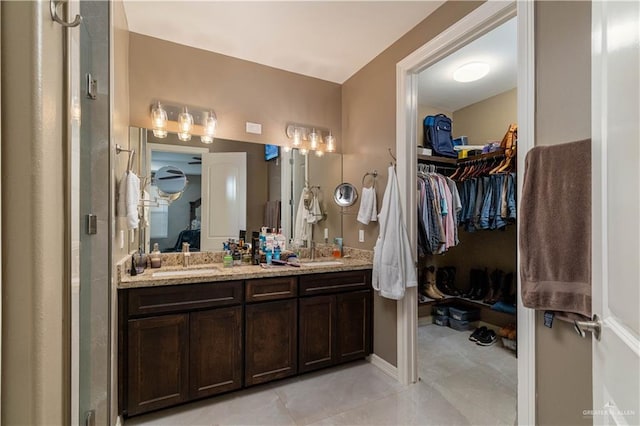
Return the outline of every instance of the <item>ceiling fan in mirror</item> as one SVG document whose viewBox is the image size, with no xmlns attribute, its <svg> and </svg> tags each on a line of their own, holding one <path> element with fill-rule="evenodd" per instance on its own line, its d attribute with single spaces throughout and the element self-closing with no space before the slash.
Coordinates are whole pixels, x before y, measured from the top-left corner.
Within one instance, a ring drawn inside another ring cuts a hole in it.
<svg viewBox="0 0 640 426">
<path fill-rule="evenodd" d="M 197 165 L 202 164 L 202 160 L 201 157 L 195 156 L 191 158 L 195 161 L 191 161 L 187 163 L 190 165 Z"/>
</svg>

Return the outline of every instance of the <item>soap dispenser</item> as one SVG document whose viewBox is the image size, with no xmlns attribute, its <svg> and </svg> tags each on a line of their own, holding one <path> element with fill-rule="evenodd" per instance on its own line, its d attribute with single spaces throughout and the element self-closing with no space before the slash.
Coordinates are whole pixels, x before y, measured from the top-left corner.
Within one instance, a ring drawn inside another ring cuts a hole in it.
<svg viewBox="0 0 640 426">
<path fill-rule="evenodd" d="M 158 243 L 154 243 L 153 251 L 152 252 L 150 258 L 151 264 L 151 268 L 159 268 L 162 266 L 162 262 L 161 253 L 159 249 Z"/>
</svg>

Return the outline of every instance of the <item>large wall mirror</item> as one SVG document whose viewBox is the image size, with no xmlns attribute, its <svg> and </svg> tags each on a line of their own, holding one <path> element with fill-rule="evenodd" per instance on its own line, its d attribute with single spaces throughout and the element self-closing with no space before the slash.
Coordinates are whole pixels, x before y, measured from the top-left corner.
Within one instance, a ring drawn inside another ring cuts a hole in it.
<svg viewBox="0 0 640 426">
<path fill-rule="evenodd" d="M 150 201 L 145 203 L 140 230 L 135 240 L 146 252 L 157 242 L 162 252 L 179 251 L 183 242 L 188 242 L 193 250 L 222 251 L 222 242 L 230 238 L 238 239 L 240 230 L 245 230 L 250 238 L 251 231 L 258 231 L 263 227 L 282 229 L 288 243 L 297 235 L 296 228 L 300 229 L 301 216 L 307 223 L 306 239 L 296 243 L 323 242 L 326 234 L 330 240 L 342 236 L 342 216 L 340 207 L 333 202 L 333 190 L 342 180 L 342 155 L 337 153 L 327 153 L 318 158 L 313 152 L 303 155 L 296 149 L 286 152 L 282 149 L 266 150 L 264 144 L 218 139 L 210 145 L 204 145 L 196 138 L 189 142 L 181 142 L 174 133 L 163 139 L 156 138 L 149 129 L 130 128 L 130 146 L 136 146 L 140 153 L 139 163 L 142 180 L 148 182 L 144 188 Z M 187 184 L 181 195 L 170 203 L 161 200 L 157 203 L 153 202 L 158 196 L 156 173 L 164 167 L 180 170 L 186 175 Z M 315 215 L 299 215 L 299 208 L 313 209 L 315 205 Z"/>
</svg>

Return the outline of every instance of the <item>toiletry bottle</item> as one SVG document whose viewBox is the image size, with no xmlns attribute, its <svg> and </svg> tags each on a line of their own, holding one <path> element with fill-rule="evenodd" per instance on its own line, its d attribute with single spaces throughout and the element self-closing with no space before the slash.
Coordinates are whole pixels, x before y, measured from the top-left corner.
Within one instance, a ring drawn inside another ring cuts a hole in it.
<svg viewBox="0 0 640 426">
<path fill-rule="evenodd" d="M 266 263 L 267 265 L 271 265 L 272 263 L 272 250 L 268 248 L 267 249 L 265 253 L 266 259 Z"/>
<path fill-rule="evenodd" d="M 151 257 L 151 268 L 160 268 L 162 265 L 162 261 L 161 254 L 159 248 L 158 243 L 154 243 L 153 252 L 152 250 Z"/>
<path fill-rule="evenodd" d="M 233 258 L 230 252 L 231 251 L 226 251 L 224 256 L 223 259 L 223 265 L 225 268 L 232 267 L 233 265 Z"/>
<path fill-rule="evenodd" d="M 251 263 L 254 265 L 259 265 L 260 263 L 260 241 L 259 237 L 257 238 L 254 237 L 252 240 L 251 253 Z"/>
<path fill-rule="evenodd" d="M 283 234 L 282 232 L 282 228 L 280 228 L 278 233 L 276 236 L 276 241 L 281 251 L 285 251 L 286 249 L 286 238 Z"/>
<path fill-rule="evenodd" d="M 273 258 L 273 259 L 278 260 L 280 260 L 281 251 L 280 246 L 276 244 L 274 249 Z"/>
<path fill-rule="evenodd" d="M 131 260 L 130 276 L 136 276 L 137 274 L 136 263 L 135 259 L 135 255 L 132 255 Z"/>
</svg>

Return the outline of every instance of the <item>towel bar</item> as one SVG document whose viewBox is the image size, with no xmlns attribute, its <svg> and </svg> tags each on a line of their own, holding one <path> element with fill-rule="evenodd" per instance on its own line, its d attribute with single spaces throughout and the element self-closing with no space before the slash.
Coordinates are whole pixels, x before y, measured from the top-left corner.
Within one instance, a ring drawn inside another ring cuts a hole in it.
<svg viewBox="0 0 640 426">
<path fill-rule="evenodd" d="M 592 321 L 582 321 L 574 320 L 574 329 L 582 338 L 586 338 L 586 331 L 593 333 L 593 335 L 599 342 L 601 334 L 602 323 L 599 317 L 594 314 Z"/>
</svg>

